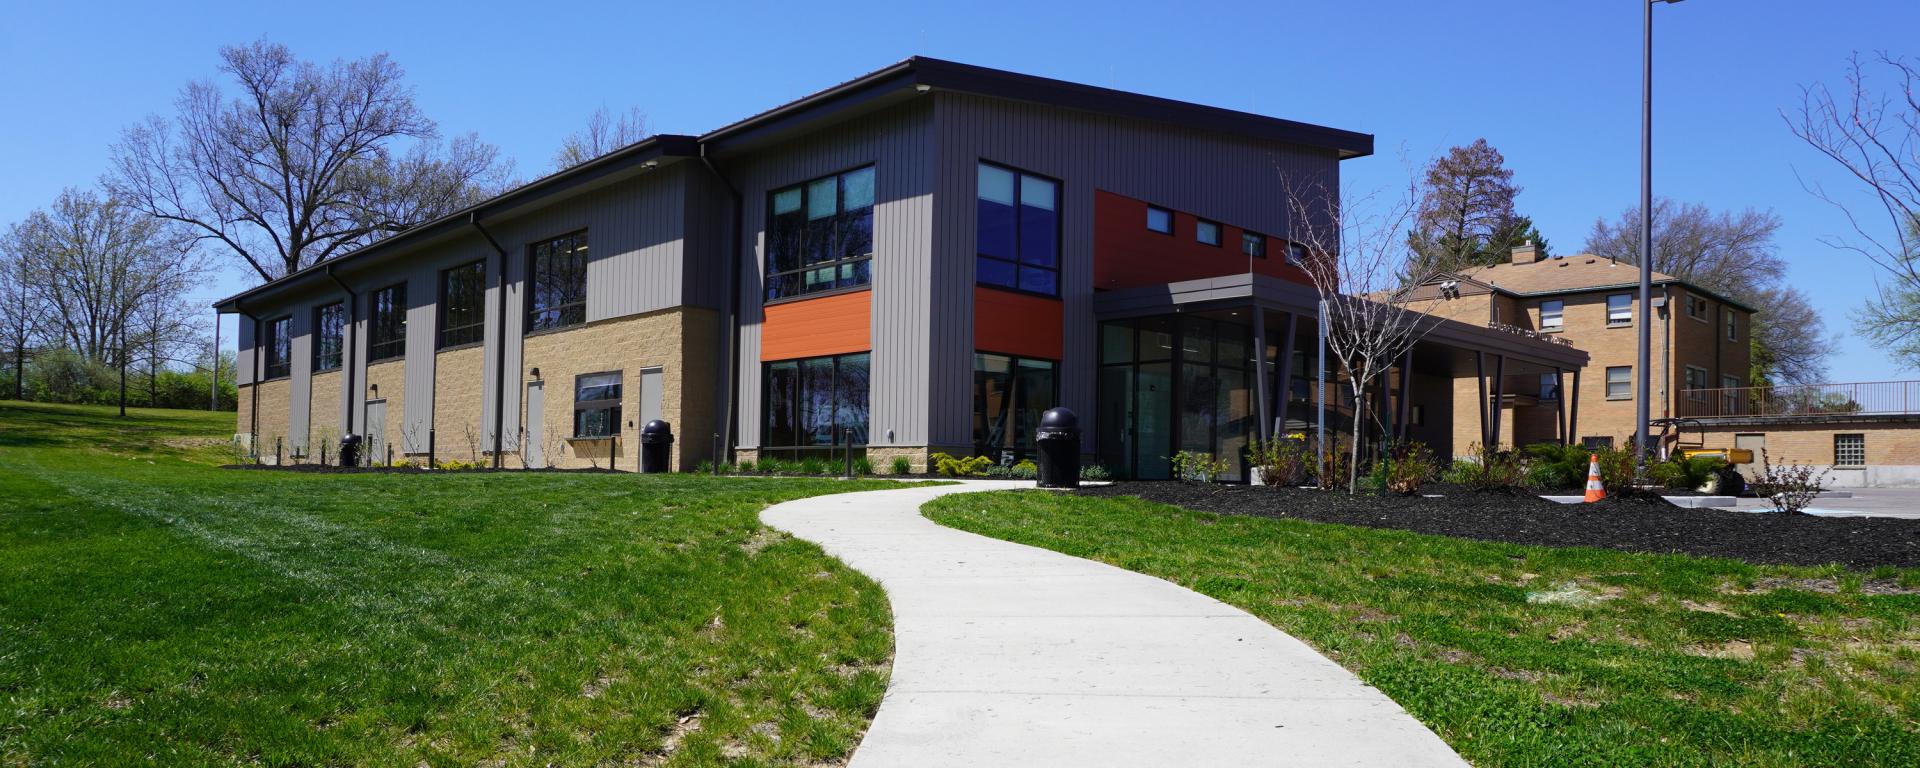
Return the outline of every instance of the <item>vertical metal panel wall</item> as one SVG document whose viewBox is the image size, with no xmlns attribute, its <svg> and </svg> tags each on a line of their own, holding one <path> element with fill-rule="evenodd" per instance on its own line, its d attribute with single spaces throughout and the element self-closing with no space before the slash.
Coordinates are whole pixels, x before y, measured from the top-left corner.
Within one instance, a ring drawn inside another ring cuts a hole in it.
<svg viewBox="0 0 1920 768">
<path fill-rule="evenodd" d="M 931 304 L 932 102 L 922 99 L 753 154 L 728 166 L 743 198 L 741 261 L 741 342 L 739 351 L 739 447 L 758 447 L 761 429 L 761 326 L 768 193 L 776 189 L 868 165 L 875 167 L 874 260 L 872 266 L 872 367 L 870 373 L 870 443 L 874 445 L 925 445 L 927 440 L 925 412 L 928 396 L 928 360 L 932 318 L 950 310 Z"/>
<path fill-rule="evenodd" d="M 290 311 L 291 349 L 287 433 L 288 446 L 304 453 L 309 443 L 309 422 L 312 375 L 312 324 L 314 301 L 295 304 Z"/>
</svg>

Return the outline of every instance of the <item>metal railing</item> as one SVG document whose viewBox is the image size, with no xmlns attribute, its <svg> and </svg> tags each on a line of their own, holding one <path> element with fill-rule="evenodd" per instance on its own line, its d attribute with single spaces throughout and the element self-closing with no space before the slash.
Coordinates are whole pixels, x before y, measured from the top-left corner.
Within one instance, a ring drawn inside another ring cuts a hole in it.
<svg viewBox="0 0 1920 768">
<path fill-rule="evenodd" d="M 1682 418 L 1763 417 L 1808 417 L 1862 415 L 1891 415 L 1920 413 L 1920 380 L 1782 386 L 1697 389 L 1683 389 L 1676 398 L 1675 413 Z"/>
</svg>

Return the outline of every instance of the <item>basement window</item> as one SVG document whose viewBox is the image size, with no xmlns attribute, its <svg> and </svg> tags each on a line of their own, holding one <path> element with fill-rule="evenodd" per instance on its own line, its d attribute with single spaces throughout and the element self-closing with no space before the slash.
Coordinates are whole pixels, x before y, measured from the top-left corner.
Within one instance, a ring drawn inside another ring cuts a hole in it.
<svg viewBox="0 0 1920 768">
<path fill-rule="evenodd" d="M 1841 467 L 1865 467 L 1865 435 L 1857 434 L 1836 434 L 1834 438 L 1834 465 Z"/>
</svg>

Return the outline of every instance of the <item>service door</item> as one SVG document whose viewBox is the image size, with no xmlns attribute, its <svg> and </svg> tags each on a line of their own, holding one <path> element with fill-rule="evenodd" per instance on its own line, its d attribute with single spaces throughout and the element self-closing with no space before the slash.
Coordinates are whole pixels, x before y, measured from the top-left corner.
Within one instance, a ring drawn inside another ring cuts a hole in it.
<svg viewBox="0 0 1920 768">
<path fill-rule="evenodd" d="M 532 381 L 527 384 L 525 428 L 522 448 L 526 468 L 545 468 L 544 449 L 546 444 L 544 425 L 544 381 Z"/>
<path fill-rule="evenodd" d="M 361 466 L 373 466 L 386 462 L 386 447 L 385 432 L 387 404 L 385 400 L 370 400 L 366 402 L 365 423 L 366 432 L 363 443 L 365 451 L 361 458 Z"/>
<path fill-rule="evenodd" d="M 1739 467 L 1742 472 L 1750 481 L 1759 472 L 1762 453 L 1766 447 L 1766 437 L 1764 433 L 1754 433 L 1752 434 L 1736 434 L 1734 448 L 1739 449 L 1747 449 L 1751 451 L 1753 456 L 1753 462 Z"/>
</svg>

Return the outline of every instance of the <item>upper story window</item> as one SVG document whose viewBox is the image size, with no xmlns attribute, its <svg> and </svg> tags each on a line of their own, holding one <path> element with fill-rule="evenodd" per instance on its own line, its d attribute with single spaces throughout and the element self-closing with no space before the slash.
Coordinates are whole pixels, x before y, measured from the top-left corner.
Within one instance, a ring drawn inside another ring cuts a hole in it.
<svg viewBox="0 0 1920 768">
<path fill-rule="evenodd" d="M 1724 308 L 1723 315 L 1727 341 L 1738 341 L 1738 334 L 1737 315 L 1733 309 L 1729 308 Z"/>
<path fill-rule="evenodd" d="M 343 361 L 343 344 L 346 315 L 344 303 L 336 302 L 315 309 L 315 333 L 313 347 L 315 372 L 341 369 Z"/>
<path fill-rule="evenodd" d="M 1612 294 L 1607 297 L 1607 325 L 1624 325 L 1632 322 L 1633 315 L 1631 294 Z"/>
<path fill-rule="evenodd" d="M 1696 401 L 1703 401 L 1707 398 L 1705 391 L 1709 386 L 1708 381 L 1709 375 L 1706 369 L 1687 365 L 1684 369 L 1684 389 L 1688 395 L 1688 399 Z"/>
<path fill-rule="evenodd" d="M 1196 241 L 1202 244 L 1216 246 L 1221 245 L 1221 228 L 1218 223 L 1199 219 L 1196 224 Z"/>
<path fill-rule="evenodd" d="M 873 250 L 874 170 L 871 166 L 772 191 L 765 280 L 766 299 L 771 300 L 870 284 Z"/>
<path fill-rule="evenodd" d="M 1540 302 L 1540 329 L 1545 330 L 1557 330 L 1563 328 L 1564 301 L 1559 300 L 1548 300 Z"/>
<path fill-rule="evenodd" d="M 574 438 L 603 438 L 617 435 L 621 429 L 622 371 L 577 375 L 574 397 Z"/>
<path fill-rule="evenodd" d="M 585 230 L 545 240 L 533 245 L 530 252 L 527 332 L 564 328 L 585 323 L 587 273 L 588 269 L 588 239 Z"/>
<path fill-rule="evenodd" d="M 406 322 L 407 308 L 405 284 L 398 284 L 373 292 L 369 309 L 369 325 L 368 362 L 374 362 L 405 355 Z"/>
<path fill-rule="evenodd" d="M 265 326 L 265 338 L 262 345 L 265 353 L 264 365 L 265 369 L 264 378 L 271 379 L 290 376 L 291 344 L 291 317 L 282 317 L 268 322 Z"/>
<path fill-rule="evenodd" d="M 485 285 L 484 259 L 442 271 L 441 282 L 439 348 L 447 348 L 481 342 L 485 321 L 484 303 Z"/>
<path fill-rule="evenodd" d="M 1147 229 L 1154 232 L 1171 235 L 1173 231 L 1173 213 L 1169 210 L 1149 205 L 1147 209 L 1146 220 Z"/>
<path fill-rule="evenodd" d="M 1706 299 L 1688 294 L 1682 298 L 1688 317 L 1705 322 L 1708 321 L 1708 303 Z"/>
<path fill-rule="evenodd" d="M 1607 400 L 1617 400 L 1630 399 L 1632 395 L 1632 371 L 1631 366 L 1616 366 L 1605 368 L 1605 395 Z"/>
<path fill-rule="evenodd" d="M 1304 265 L 1307 259 L 1308 250 L 1304 244 L 1289 241 L 1287 251 L 1287 263 L 1297 266 Z"/>
<path fill-rule="evenodd" d="M 976 280 L 982 284 L 1047 295 L 1058 295 L 1059 232 L 1059 183 L 1051 179 L 983 163 L 978 168 Z"/>
<path fill-rule="evenodd" d="M 1250 258 L 1266 259 L 1267 239 L 1264 235 L 1250 232 L 1243 232 L 1242 241 L 1242 250 L 1244 255 Z"/>
</svg>

